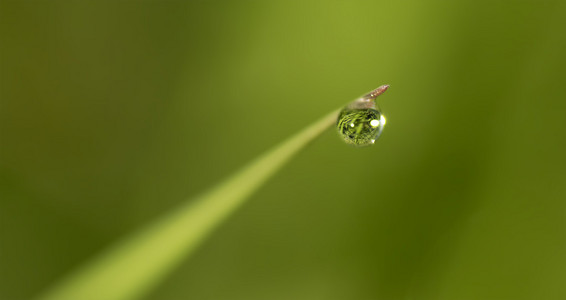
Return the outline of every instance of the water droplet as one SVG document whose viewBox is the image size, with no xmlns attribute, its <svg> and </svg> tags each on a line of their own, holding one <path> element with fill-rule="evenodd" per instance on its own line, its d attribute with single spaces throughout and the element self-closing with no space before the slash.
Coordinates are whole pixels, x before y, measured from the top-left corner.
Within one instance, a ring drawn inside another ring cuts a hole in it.
<svg viewBox="0 0 566 300">
<path fill-rule="evenodd" d="M 389 85 L 384 85 L 351 103 L 340 112 L 337 122 L 337 128 L 339 135 L 343 138 L 346 143 L 356 146 L 368 146 L 374 144 L 381 134 L 385 123 L 385 118 L 377 106 L 374 100 L 388 89 Z"/>
</svg>

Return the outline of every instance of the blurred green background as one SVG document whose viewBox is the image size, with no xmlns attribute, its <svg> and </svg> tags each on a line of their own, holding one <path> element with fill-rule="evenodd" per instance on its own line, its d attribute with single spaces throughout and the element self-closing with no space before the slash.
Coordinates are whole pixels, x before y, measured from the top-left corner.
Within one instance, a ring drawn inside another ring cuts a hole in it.
<svg viewBox="0 0 566 300">
<path fill-rule="evenodd" d="M 0 6 L 0 299 L 29 299 L 122 237 L 224 179 L 255 157 L 330 111 L 385 83 L 392 86 L 378 101 L 389 122 L 376 146 L 362 149 L 346 146 L 331 129 L 302 152 L 267 184 L 146 299 L 566 299 L 566 1 L 173 1 L 151 2 L 121 1 L 1 1 Z"/>
</svg>

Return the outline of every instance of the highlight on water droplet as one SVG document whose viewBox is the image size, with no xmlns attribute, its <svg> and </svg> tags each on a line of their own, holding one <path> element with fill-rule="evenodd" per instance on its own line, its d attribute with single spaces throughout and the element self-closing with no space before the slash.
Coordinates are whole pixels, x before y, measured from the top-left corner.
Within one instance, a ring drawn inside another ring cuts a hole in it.
<svg viewBox="0 0 566 300">
<path fill-rule="evenodd" d="M 356 146 L 368 146 L 373 145 L 380 135 L 386 122 L 384 117 L 377 105 L 375 101 L 377 97 L 385 92 L 389 87 L 389 85 L 384 85 L 357 99 L 345 107 L 339 114 L 337 121 L 337 129 L 339 134 L 346 143 Z"/>
</svg>

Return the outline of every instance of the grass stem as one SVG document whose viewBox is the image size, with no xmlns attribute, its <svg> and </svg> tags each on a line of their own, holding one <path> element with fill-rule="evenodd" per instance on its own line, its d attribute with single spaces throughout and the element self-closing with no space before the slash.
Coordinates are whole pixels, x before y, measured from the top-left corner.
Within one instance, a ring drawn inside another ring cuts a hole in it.
<svg viewBox="0 0 566 300">
<path fill-rule="evenodd" d="M 138 299 L 158 285 L 174 268 L 191 255 L 207 236 L 245 201 L 256 190 L 298 152 L 328 128 L 335 124 L 338 113 L 338 109 L 286 140 L 263 155 L 226 180 L 200 196 L 191 199 L 180 207 L 138 231 L 128 236 L 109 248 L 99 256 L 81 266 L 38 298 L 42 300 L 121 300 Z"/>
</svg>

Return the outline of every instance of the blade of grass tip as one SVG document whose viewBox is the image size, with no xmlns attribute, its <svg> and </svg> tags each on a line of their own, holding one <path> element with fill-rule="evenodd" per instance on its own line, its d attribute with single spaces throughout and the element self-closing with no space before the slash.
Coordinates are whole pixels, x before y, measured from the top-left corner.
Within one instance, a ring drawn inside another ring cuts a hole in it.
<svg viewBox="0 0 566 300">
<path fill-rule="evenodd" d="M 43 300 L 116 300 L 137 299 L 153 289 L 176 266 L 190 255 L 208 235 L 272 175 L 278 170 L 295 154 L 337 121 L 338 109 L 298 133 L 266 153 L 226 180 L 206 193 L 195 198 L 144 228 L 123 239 L 96 258 L 82 266 L 37 298 Z"/>
</svg>

